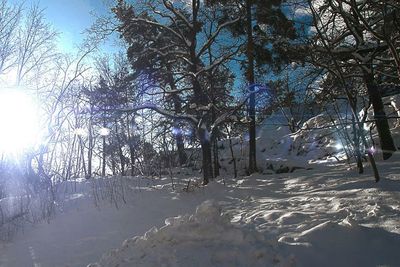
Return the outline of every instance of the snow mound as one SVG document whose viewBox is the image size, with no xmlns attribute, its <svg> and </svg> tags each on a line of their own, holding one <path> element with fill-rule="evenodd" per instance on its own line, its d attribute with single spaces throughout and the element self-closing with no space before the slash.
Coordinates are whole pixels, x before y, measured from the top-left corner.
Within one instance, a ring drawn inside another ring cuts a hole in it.
<svg viewBox="0 0 400 267">
<path fill-rule="evenodd" d="M 165 219 L 165 225 L 159 229 L 153 227 L 142 236 L 138 236 L 124 241 L 121 248 L 116 249 L 104 255 L 98 263 L 88 265 L 87 267 L 114 266 L 218 266 L 291 266 L 290 261 L 284 263 L 282 257 L 276 253 L 272 242 L 265 240 L 264 236 L 256 231 L 237 227 L 232 224 L 227 216 L 221 214 L 221 208 L 216 202 L 208 200 L 198 206 L 195 214 L 169 218 Z"/>
</svg>

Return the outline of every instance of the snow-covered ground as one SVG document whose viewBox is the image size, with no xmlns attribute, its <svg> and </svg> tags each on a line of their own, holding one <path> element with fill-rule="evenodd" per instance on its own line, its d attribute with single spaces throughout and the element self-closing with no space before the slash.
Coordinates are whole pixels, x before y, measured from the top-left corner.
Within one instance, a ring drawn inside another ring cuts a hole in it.
<svg viewBox="0 0 400 267">
<path fill-rule="evenodd" d="M 202 187 L 200 174 L 187 169 L 175 170 L 175 190 L 170 186 L 170 177 L 152 179 L 136 177 L 97 179 L 63 182 L 57 191 L 62 196 L 57 204 L 56 215 L 47 222 L 25 226 L 9 243 L 0 243 L 0 267 L 32 266 L 36 267 L 71 266 L 232 266 L 400 266 L 400 151 L 387 161 L 377 161 L 382 180 L 375 184 L 371 168 L 366 165 L 365 174 L 359 175 L 354 165 L 339 161 L 344 155 L 337 129 L 328 126 L 331 122 L 322 114 L 306 121 L 300 131 L 292 133 L 285 126 L 277 125 L 279 118 L 273 116 L 258 128 L 257 151 L 258 163 L 261 173 L 244 176 L 247 160 L 245 143 L 237 137 L 232 140 L 234 154 L 241 177 L 232 178 L 232 157 L 228 141 L 221 141 L 221 165 L 226 171 L 220 179 Z M 400 120 L 391 124 L 393 135 L 400 146 Z"/>
<path fill-rule="evenodd" d="M 129 181 L 132 192 L 125 192 L 127 204 L 119 203 L 118 209 L 106 199 L 99 201 L 96 206 L 91 196 L 93 189 L 89 182 L 82 182 L 50 222 L 28 227 L 11 242 L 0 246 L 0 266 L 85 266 L 90 263 L 94 266 L 400 266 L 400 155 L 396 154 L 389 162 L 378 162 L 383 179 L 376 184 L 369 168 L 363 176 L 342 164 L 333 166 L 315 165 L 312 170 L 297 170 L 292 173 L 267 175 L 259 174 L 236 179 L 225 177 L 226 186 L 220 181 L 213 182 L 205 187 L 191 186 L 186 190 L 186 182 L 181 180 L 176 191 L 171 190 L 168 178 L 151 181 L 148 186 L 144 183 L 139 187 L 136 178 Z"/>
</svg>

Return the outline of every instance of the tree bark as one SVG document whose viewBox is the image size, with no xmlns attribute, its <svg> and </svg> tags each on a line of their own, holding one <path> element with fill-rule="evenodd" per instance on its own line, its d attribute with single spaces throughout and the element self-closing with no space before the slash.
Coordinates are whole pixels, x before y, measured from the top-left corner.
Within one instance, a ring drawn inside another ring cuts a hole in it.
<svg viewBox="0 0 400 267">
<path fill-rule="evenodd" d="M 175 139 L 177 147 L 180 167 L 186 164 L 187 158 L 186 151 L 185 153 L 184 141 L 182 133 L 182 129 L 179 124 L 179 121 L 175 120 L 174 123 L 174 127 L 176 128 L 177 132 L 175 136 Z M 173 94 L 172 97 L 176 113 L 181 113 L 182 111 L 182 103 L 177 94 Z M 171 74 L 171 79 L 172 79 L 170 83 L 172 89 L 176 91 L 176 87 L 175 85 L 172 81 L 173 79 Z"/>
<path fill-rule="evenodd" d="M 174 122 L 174 126 L 177 130 L 177 134 L 175 135 L 175 139 L 177 147 L 179 160 L 179 165 L 182 166 L 186 164 L 187 158 L 184 147 L 184 141 L 182 133 L 182 130 L 179 124 L 179 121 L 175 119 Z M 179 114 L 182 112 L 182 102 L 178 94 L 176 93 L 172 93 L 174 94 L 171 94 L 172 101 L 174 105 L 175 112 Z M 172 70 L 168 63 L 163 63 L 165 64 L 167 68 L 168 82 L 170 86 L 172 91 L 176 92 L 178 90 L 176 86 L 174 78 L 172 74 Z"/>
<path fill-rule="evenodd" d="M 213 144 L 213 157 L 214 173 L 214 177 L 218 177 L 220 174 L 219 153 L 218 148 L 218 142 L 215 137 Z"/>
<path fill-rule="evenodd" d="M 120 159 L 121 169 L 121 176 L 125 176 L 125 159 L 122 148 L 123 144 L 122 145 L 121 139 L 118 132 L 118 123 L 116 119 L 115 121 L 115 131 L 118 144 L 117 143 L 118 149 L 118 154 Z"/>
<path fill-rule="evenodd" d="M 203 185 L 205 185 L 209 183 L 210 179 L 214 178 L 213 174 L 212 163 L 212 155 L 211 142 L 209 134 L 207 130 L 200 128 L 198 132 L 199 137 L 201 146 L 202 154 L 202 161 L 203 181 Z"/>
<path fill-rule="evenodd" d="M 106 154 L 105 150 L 106 142 L 106 136 L 102 136 L 102 176 L 105 177 L 106 163 Z"/>
<path fill-rule="evenodd" d="M 93 148 L 93 131 L 92 127 L 93 123 L 93 107 L 94 106 L 90 105 L 90 114 L 88 130 L 88 153 L 87 157 L 88 159 L 88 163 L 86 179 L 88 179 L 92 177 L 92 166 Z"/>
<path fill-rule="evenodd" d="M 360 134 L 359 130 L 356 126 L 355 114 L 352 114 L 352 120 L 353 134 L 353 138 L 355 153 L 357 165 L 358 171 L 359 169 L 359 174 L 362 174 L 364 171 L 362 160 L 362 157 L 360 147 Z"/>
<path fill-rule="evenodd" d="M 182 166 L 185 164 L 186 164 L 187 158 L 187 156 L 185 152 L 183 136 L 182 135 L 181 129 L 178 125 L 177 127 L 178 131 L 175 137 L 178 153 L 179 161 L 179 165 Z"/>
<path fill-rule="evenodd" d="M 257 171 L 256 154 L 256 137 L 255 114 L 255 105 L 254 82 L 255 78 L 254 77 L 254 44 L 252 26 L 251 0 L 246 0 L 246 19 L 247 41 L 247 59 L 248 57 L 247 77 L 249 88 L 251 94 L 249 100 L 249 107 L 248 109 L 250 122 L 249 123 L 249 165 L 248 170 L 249 174 L 253 173 Z"/>
<path fill-rule="evenodd" d="M 369 71 L 363 70 L 364 81 L 367 88 L 369 97 L 373 107 L 375 120 L 384 160 L 389 159 L 396 150 L 386 115 L 381 95 L 375 82 L 374 77 L 372 71 Z M 370 69 L 372 70 L 372 65 Z"/>
<path fill-rule="evenodd" d="M 129 145 L 130 157 L 130 168 L 131 168 L 130 172 L 131 176 L 134 176 L 135 160 L 135 150 L 134 145 L 130 143 Z"/>
<path fill-rule="evenodd" d="M 79 146 L 81 155 L 82 165 L 85 178 L 86 176 L 87 178 L 87 172 L 85 159 L 84 152 L 84 148 L 82 138 L 81 136 L 77 137 L 79 138 Z"/>
</svg>

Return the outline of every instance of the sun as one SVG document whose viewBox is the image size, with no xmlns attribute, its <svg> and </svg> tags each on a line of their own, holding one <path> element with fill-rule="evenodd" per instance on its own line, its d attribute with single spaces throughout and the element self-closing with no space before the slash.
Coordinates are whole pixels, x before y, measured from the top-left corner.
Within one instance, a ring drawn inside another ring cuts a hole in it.
<svg viewBox="0 0 400 267">
<path fill-rule="evenodd" d="M 0 152 L 3 154 L 11 154 L 20 153 L 34 146 L 38 143 L 40 134 L 38 110 L 38 106 L 34 100 L 34 98 L 20 90 L 4 90 L 0 92 Z"/>
</svg>

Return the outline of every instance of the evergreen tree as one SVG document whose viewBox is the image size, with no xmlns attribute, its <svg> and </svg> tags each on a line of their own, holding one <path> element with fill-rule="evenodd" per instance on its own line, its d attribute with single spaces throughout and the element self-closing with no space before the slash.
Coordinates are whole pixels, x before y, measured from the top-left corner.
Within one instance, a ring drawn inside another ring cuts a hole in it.
<svg viewBox="0 0 400 267">
<path fill-rule="evenodd" d="M 221 111 L 216 116 L 212 116 L 213 106 L 212 96 L 214 91 L 218 91 L 218 87 L 210 86 L 209 74 L 223 66 L 237 51 L 230 47 L 218 47 L 219 55 L 214 57 L 210 62 L 206 62 L 208 49 L 223 38 L 222 34 L 227 27 L 239 21 L 239 17 L 219 22 L 209 35 L 203 34 L 203 30 L 211 24 L 207 18 L 205 7 L 200 0 L 193 0 L 190 5 L 185 2 L 162 0 L 164 1 L 149 1 L 142 7 L 134 7 L 121 0 L 113 10 L 121 23 L 119 30 L 129 46 L 128 54 L 132 67 L 137 72 L 137 78 L 145 80 L 147 88 L 158 88 L 164 103 L 146 103 L 131 110 L 152 109 L 177 121 L 187 121 L 194 127 L 202 150 L 202 165 L 204 184 L 208 183 L 209 179 L 213 177 L 211 144 L 218 127 L 232 111 Z"/>
<path fill-rule="evenodd" d="M 208 0 L 207 5 L 222 5 L 226 6 L 229 3 L 232 9 L 225 9 L 220 18 L 223 20 L 232 16 L 236 16 L 241 17 L 241 22 L 231 25 L 230 29 L 235 37 L 244 37 L 245 41 L 245 52 L 246 60 L 244 64 L 247 83 L 250 95 L 248 107 L 249 125 L 249 163 L 248 172 L 251 173 L 257 171 L 256 156 L 256 86 L 256 68 L 261 69 L 266 65 L 271 66 L 273 65 L 278 66 L 285 61 L 285 54 L 281 47 L 296 37 L 296 33 L 293 22 L 288 20 L 281 7 L 285 1 L 280 0 Z"/>
</svg>

